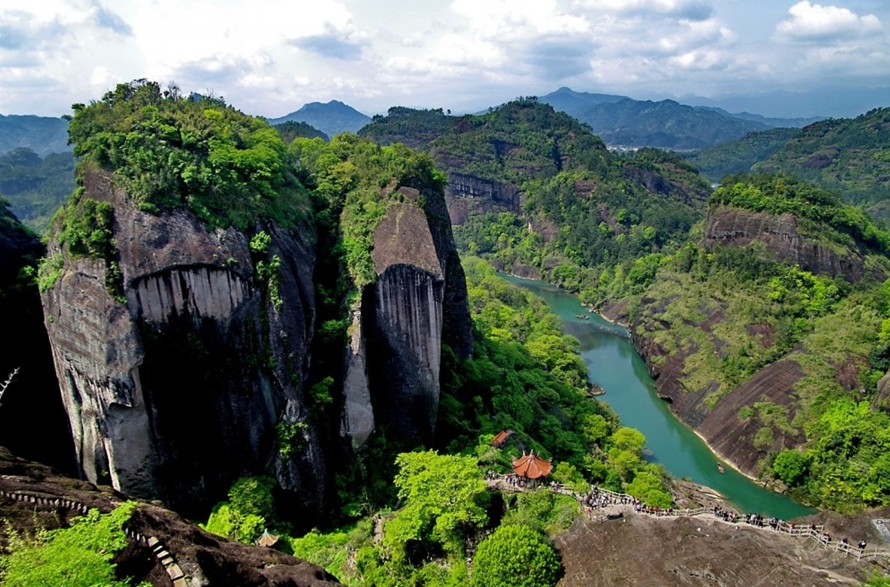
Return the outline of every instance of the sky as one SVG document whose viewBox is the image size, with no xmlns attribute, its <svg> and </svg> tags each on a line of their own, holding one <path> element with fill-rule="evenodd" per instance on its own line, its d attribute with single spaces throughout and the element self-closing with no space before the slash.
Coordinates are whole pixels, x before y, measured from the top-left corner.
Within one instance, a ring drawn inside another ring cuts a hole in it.
<svg viewBox="0 0 890 587">
<path fill-rule="evenodd" d="M 0 5 L 0 114 L 64 115 L 72 105 L 98 99 L 118 83 L 144 78 L 219 97 L 244 112 L 270 117 L 282 116 L 309 102 L 338 99 L 367 114 L 383 113 L 393 105 L 450 109 L 456 112 L 478 111 L 519 96 L 544 95 L 564 85 L 578 91 L 620 94 L 643 100 L 694 95 L 713 97 L 780 90 L 847 89 L 890 86 L 890 0 L 632 0 L 1 0 Z"/>
</svg>

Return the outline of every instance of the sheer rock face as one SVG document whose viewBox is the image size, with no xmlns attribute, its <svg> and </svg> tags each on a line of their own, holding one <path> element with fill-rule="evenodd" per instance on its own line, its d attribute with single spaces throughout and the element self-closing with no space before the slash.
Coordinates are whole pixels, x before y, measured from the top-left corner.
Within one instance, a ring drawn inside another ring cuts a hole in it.
<svg viewBox="0 0 890 587">
<path fill-rule="evenodd" d="M 500 212 L 507 211 L 517 213 L 521 212 L 521 192 L 516 185 L 481 178 L 466 174 L 451 172 L 449 176 L 448 184 L 445 192 L 448 209 L 451 219 L 455 225 L 463 225 L 471 215 L 493 212 Z"/>
<path fill-rule="evenodd" d="M 233 229 L 212 230 L 187 210 L 155 215 L 142 212 L 105 172 L 92 171 L 85 176 L 86 197 L 114 204 L 114 237 L 123 284 L 123 300 L 114 299 L 106 287 L 106 261 L 66 255 L 63 275 L 41 296 L 55 364 L 80 468 L 89 481 L 107 483 L 133 496 L 159 499 L 186 515 L 202 517 L 240 475 L 273 474 L 296 506 L 318 510 L 328 493 L 326 455 L 343 455 L 339 447 L 322 447 L 320 438 L 331 438 L 311 414 L 302 391 L 307 386 L 316 313 L 312 278 L 316 263 L 313 229 L 307 225 L 291 232 L 269 224 L 262 228 L 272 237 L 267 254 L 279 257 L 278 286 L 282 303 L 271 303 L 267 284 L 258 281 L 247 236 Z M 402 202 L 395 202 L 375 233 L 373 258 L 379 279 L 367 286 L 353 312 L 345 365 L 341 435 L 358 447 L 382 424 L 403 440 L 428 440 L 432 436 L 438 408 L 442 345 L 447 343 L 457 356 L 468 357 L 473 347 L 465 283 L 442 194 L 401 188 Z M 57 236 L 49 244 L 50 255 L 64 255 Z"/>
<path fill-rule="evenodd" d="M 372 255 L 378 279 L 365 289 L 362 302 L 363 329 L 367 342 L 367 372 L 376 414 L 395 435 L 411 441 L 426 441 L 432 438 L 438 408 L 442 343 L 446 343 L 458 356 L 468 357 L 472 350 L 471 328 L 467 303 L 465 278 L 453 242 L 448 214 L 441 194 L 420 192 L 411 188 L 399 188 L 406 201 L 391 205 L 375 233 Z"/>
<path fill-rule="evenodd" d="M 842 276 L 850 281 L 858 281 L 871 272 L 879 279 L 886 277 L 878 269 L 867 267 L 863 253 L 855 248 L 815 241 L 801 234 L 798 219 L 790 214 L 773 215 L 726 207 L 721 207 L 710 211 L 706 231 L 706 243 L 742 246 L 757 242 L 762 244 L 769 255 L 777 261 L 799 265 L 803 269 L 814 273 L 833 276 Z"/>
<path fill-rule="evenodd" d="M 300 234 L 267 227 L 272 237 L 270 252 L 282 258 L 280 311 L 266 301 L 254 273 L 246 236 L 232 229 L 210 231 L 190 213 L 181 211 L 156 216 L 144 213 L 102 172 L 92 172 L 85 177 L 86 196 L 114 204 L 114 240 L 118 249 L 126 302 L 116 301 L 105 288 L 105 261 L 85 258 L 67 259 L 62 277 L 42 297 L 55 365 L 82 472 L 92 481 L 107 482 L 132 495 L 160 499 L 186 513 L 197 512 L 221 497 L 237 476 L 275 471 L 283 488 L 299 493 L 308 506 L 319 503 L 324 492 L 324 462 L 311 425 L 300 426 L 302 451 L 298 457 L 284 460 L 277 451 L 275 427 L 280 420 L 289 425 L 309 422 L 300 390 L 307 370 L 314 319 L 313 250 Z M 58 241 L 50 242 L 50 254 L 62 254 Z"/>
</svg>

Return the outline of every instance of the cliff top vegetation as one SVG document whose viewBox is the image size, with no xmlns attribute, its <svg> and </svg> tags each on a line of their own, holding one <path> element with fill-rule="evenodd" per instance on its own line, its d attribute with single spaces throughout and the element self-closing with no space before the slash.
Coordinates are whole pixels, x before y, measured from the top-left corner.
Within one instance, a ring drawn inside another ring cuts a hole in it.
<svg viewBox="0 0 890 587">
<path fill-rule="evenodd" d="M 137 80 L 117 87 L 89 105 L 75 104 L 69 134 L 76 155 L 81 158 L 80 166 L 93 165 L 109 170 L 145 212 L 158 213 L 178 208 L 188 208 L 213 227 L 233 226 L 241 230 L 252 227 L 258 219 L 270 218 L 284 225 L 293 225 L 306 211 L 306 194 L 293 173 L 285 144 L 280 135 L 262 119 L 248 116 L 226 105 L 222 99 L 210 97 L 182 97 L 175 85 L 163 91 L 156 82 Z"/>
</svg>

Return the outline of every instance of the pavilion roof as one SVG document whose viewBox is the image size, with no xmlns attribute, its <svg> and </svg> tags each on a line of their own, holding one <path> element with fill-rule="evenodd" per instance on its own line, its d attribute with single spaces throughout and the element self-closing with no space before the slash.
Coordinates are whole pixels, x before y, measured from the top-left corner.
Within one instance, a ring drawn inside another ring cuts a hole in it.
<svg viewBox="0 0 890 587">
<path fill-rule="evenodd" d="M 521 457 L 513 460 L 512 469 L 518 475 L 530 479 L 535 479 L 547 476 L 552 470 L 553 466 L 551 461 L 544 460 L 531 451 L 527 454 L 523 453 Z"/>
<path fill-rule="evenodd" d="M 257 539 L 256 544 L 259 546 L 270 548 L 274 546 L 279 540 L 279 536 L 270 534 L 266 528 L 262 535 Z"/>
</svg>

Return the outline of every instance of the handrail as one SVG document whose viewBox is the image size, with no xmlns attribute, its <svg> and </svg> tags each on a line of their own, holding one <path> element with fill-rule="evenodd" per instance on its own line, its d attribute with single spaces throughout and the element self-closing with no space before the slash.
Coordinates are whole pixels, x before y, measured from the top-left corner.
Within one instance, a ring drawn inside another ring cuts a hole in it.
<svg viewBox="0 0 890 587">
<path fill-rule="evenodd" d="M 582 505 L 582 509 L 594 520 L 603 518 L 593 516 L 593 509 L 601 507 L 602 497 L 607 497 L 605 505 L 627 506 L 632 512 L 659 518 L 691 517 L 710 514 L 722 523 L 737 524 L 744 521 L 752 528 L 764 531 L 781 533 L 797 537 L 810 538 L 826 548 L 854 556 L 859 560 L 867 560 L 884 557 L 890 559 L 890 549 L 864 548 L 842 541 L 833 541 L 825 531 L 824 525 L 815 524 L 801 525 L 774 518 L 767 519 L 757 516 L 754 523 L 746 522 L 735 512 L 718 508 L 651 508 L 644 505 L 636 498 L 630 495 L 592 486 L 589 494 L 583 495 L 554 482 L 547 485 L 540 484 L 534 487 L 528 487 L 505 475 L 498 476 L 490 474 L 485 477 L 490 485 L 502 490 L 515 491 L 523 491 L 539 488 L 547 489 L 555 493 L 572 496 Z"/>
</svg>

